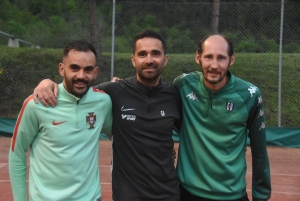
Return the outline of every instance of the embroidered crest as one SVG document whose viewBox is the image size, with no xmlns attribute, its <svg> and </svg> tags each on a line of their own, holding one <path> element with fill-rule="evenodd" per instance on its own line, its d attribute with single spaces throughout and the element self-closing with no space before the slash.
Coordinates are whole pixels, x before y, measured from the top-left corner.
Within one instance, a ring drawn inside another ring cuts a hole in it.
<svg viewBox="0 0 300 201">
<path fill-rule="evenodd" d="M 162 109 L 161 112 L 161 116 L 165 116 L 165 113 Z"/>
<path fill-rule="evenodd" d="M 227 102 L 225 107 L 227 111 L 232 111 L 234 108 L 234 103 L 230 102 Z"/>
<path fill-rule="evenodd" d="M 90 126 L 89 129 L 93 129 L 94 127 L 94 125 L 96 121 L 96 115 L 94 115 L 94 112 L 89 112 L 88 114 L 90 115 L 86 116 L 86 122 L 89 123 Z"/>
</svg>

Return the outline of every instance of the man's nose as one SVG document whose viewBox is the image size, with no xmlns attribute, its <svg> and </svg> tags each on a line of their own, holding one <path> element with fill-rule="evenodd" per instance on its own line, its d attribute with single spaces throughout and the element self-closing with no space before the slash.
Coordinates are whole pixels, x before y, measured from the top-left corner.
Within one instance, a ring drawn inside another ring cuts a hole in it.
<svg viewBox="0 0 300 201">
<path fill-rule="evenodd" d="M 218 60 L 216 59 L 212 59 L 211 67 L 213 68 L 217 68 L 218 66 Z"/>
<path fill-rule="evenodd" d="M 153 58 L 151 54 L 148 54 L 146 57 L 146 62 L 148 63 L 152 63 L 153 62 Z"/>
<path fill-rule="evenodd" d="M 84 69 L 83 71 L 82 69 L 78 71 L 77 74 L 77 78 L 79 78 L 83 79 L 85 76 Z"/>
</svg>

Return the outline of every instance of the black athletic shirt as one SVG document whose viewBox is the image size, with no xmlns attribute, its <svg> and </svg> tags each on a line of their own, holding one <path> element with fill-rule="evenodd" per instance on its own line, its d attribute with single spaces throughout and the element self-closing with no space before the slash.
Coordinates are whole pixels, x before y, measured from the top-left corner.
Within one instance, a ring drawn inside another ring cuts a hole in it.
<svg viewBox="0 0 300 201">
<path fill-rule="evenodd" d="M 112 185 L 113 197 L 113 201 L 152 201 L 156 200 L 163 201 L 175 201 L 179 200 L 179 194 L 178 179 L 172 158 L 172 151 L 174 143 L 172 137 L 172 129 L 175 124 L 178 129 L 180 125 L 181 103 L 178 91 L 172 86 L 160 81 L 159 85 L 154 87 L 144 86 L 134 77 L 114 82 L 107 82 L 96 86 L 96 88 L 101 89 L 110 95 L 113 107 L 113 141 L 112 145 L 113 155 Z"/>
</svg>

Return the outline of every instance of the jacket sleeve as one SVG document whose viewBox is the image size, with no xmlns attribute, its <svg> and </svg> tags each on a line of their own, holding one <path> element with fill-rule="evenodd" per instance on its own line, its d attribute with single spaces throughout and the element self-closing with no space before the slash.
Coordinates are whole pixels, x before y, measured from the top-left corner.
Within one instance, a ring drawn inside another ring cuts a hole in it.
<svg viewBox="0 0 300 201">
<path fill-rule="evenodd" d="M 112 137 L 112 103 L 110 97 L 107 98 L 107 103 L 104 109 L 107 111 L 106 116 L 104 120 L 104 121 L 103 125 L 102 130 L 101 132 L 105 134 L 108 138 L 110 141 Z"/>
<path fill-rule="evenodd" d="M 26 176 L 27 168 L 26 157 L 26 153 L 28 149 L 35 137 L 38 132 L 38 120 L 35 114 L 35 112 L 37 105 L 33 101 L 30 95 L 24 102 L 24 103 L 17 119 L 11 143 L 11 146 L 9 154 L 9 172 L 11 183 L 13 195 L 15 201 L 27 201 L 26 188 Z"/>
<path fill-rule="evenodd" d="M 252 106 L 247 124 L 249 132 L 250 143 L 252 155 L 252 191 L 253 201 L 264 201 L 269 199 L 271 194 L 270 169 L 268 156 L 266 144 L 266 135 L 264 119 L 264 114 L 261 94 L 257 88 L 257 92 L 253 95 L 255 95 L 254 103 L 253 101 Z"/>
</svg>

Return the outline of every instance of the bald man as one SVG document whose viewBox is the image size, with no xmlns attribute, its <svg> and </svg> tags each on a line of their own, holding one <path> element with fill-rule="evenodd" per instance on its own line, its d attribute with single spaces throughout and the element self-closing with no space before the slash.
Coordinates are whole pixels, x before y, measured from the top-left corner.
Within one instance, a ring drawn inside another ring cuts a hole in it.
<svg viewBox="0 0 300 201">
<path fill-rule="evenodd" d="M 270 198 L 271 191 L 269 162 L 266 145 L 266 136 L 262 100 L 262 96 L 257 86 L 236 77 L 229 71 L 229 67 L 234 64 L 235 56 L 232 43 L 227 37 L 219 35 L 213 35 L 204 38 L 199 44 L 195 59 L 201 68 L 201 72 L 193 72 L 189 74 L 183 74 L 175 79 L 174 84 L 179 91 L 182 100 L 183 108 L 183 119 L 180 134 L 180 144 L 177 171 L 178 171 L 181 193 L 181 201 L 214 201 L 218 200 L 243 201 L 248 201 L 245 178 L 247 169 L 246 165 L 245 154 L 247 135 L 250 139 L 250 143 L 252 154 L 252 196 L 254 201 L 264 201 Z"/>
</svg>

